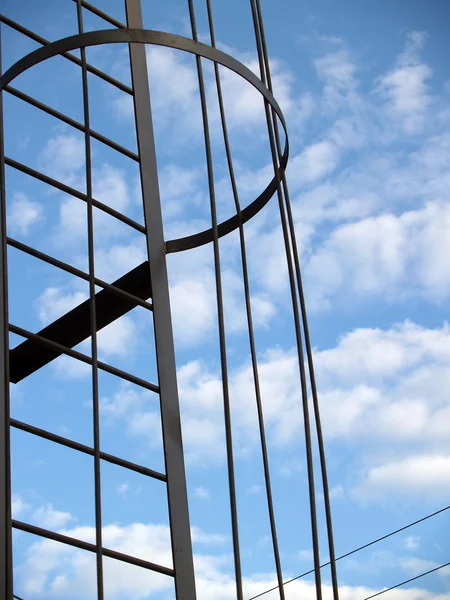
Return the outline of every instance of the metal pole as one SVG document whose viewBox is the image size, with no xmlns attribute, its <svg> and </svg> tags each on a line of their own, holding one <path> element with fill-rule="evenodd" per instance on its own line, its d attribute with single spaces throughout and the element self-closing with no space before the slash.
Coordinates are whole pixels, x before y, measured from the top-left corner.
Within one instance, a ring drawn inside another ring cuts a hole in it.
<svg viewBox="0 0 450 600">
<path fill-rule="evenodd" d="M 169 511 L 176 594 L 177 600 L 195 600 L 196 596 L 184 460 L 183 452 L 174 349 L 163 226 L 158 181 L 157 166 L 145 48 L 144 44 L 130 44 L 130 61 L 134 95 L 134 102 L 137 138 L 141 163 L 140 169 L 143 200 L 147 234 L 147 242 L 152 292 L 156 353 L 158 369 L 162 425 L 166 468 Z M 143 28 L 140 0 L 126 0 L 127 23 L 129 28 Z"/>
<path fill-rule="evenodd" d="M 9 386 L 9 345 L 8 322 L 7 257 L 6 226 L 6 194 L 4 151 L 2 91 L 0 93 L 0 337 L 0 474 L 0 595 L 8 600 L 12 597 L 13 590 L 12 577 L 12 549 L 11 526 L 11 490 L 10 471 Z M 1 50 L 0 52 L 0 76 L 1 74 Z"/>
</svg>

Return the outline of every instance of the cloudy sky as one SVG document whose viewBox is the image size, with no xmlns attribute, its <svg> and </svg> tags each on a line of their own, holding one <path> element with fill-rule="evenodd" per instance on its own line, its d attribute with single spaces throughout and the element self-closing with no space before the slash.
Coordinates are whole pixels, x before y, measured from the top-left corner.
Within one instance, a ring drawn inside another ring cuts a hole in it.
<svg viewBox="0 0 450 600">
<path fill-rule="evenodd" d="M 450 8 L 444 0 L 364 3 L 356 0 L 263 2 L 275 95 L 287 119 L 291 145 L 288 175 L 302 265 L 329 468 L 337 556 L 450 504 L 450 330 L 447 323 L 450 292 L 450 169 L 450 74 L 447 63 Z M 168 263 L 196 573 L 199 600 L 235 599 L 212 247 L 168 256 Z M 284 579 L 311 569 L 312 559 L 298 369 L 283 244 L 275 200 L 246 225 L 251 296 Z M 234 233 L 220 240 L 243 574 L 246 599 L 273 587 L 275 581 L 248 342 L 238 236 Z M 195 58 L 154 46 L 147 50 L 166 240 L 206 229 L 211 222 Z M 91 542 L 95 540 L 93 458 L 12 429 L 13 507 L 15 518 Z M 7 235 L 83 270 L 87 270 L 86 203 L 7 166 Z M 163 483 L 106 463 L 101 465 L 103 536 L 104 546 L 171 567 L 166 491 Z M 444 513 L 337 563 L 343 600 L 358 600 L 449 561 L 449 513 Z M 71 357 L 62 357 L 12 388 L 12 417 L 92 446 L 91 370 Z M 5 154 L 83 193 L 86 189 L 83 134 L 9 94 L 4 94 Z M 101 449 L 160 471 L 164 469 L 157 395 L 100 371 Z M 18 531 L 14 537 L 15 592 L 25 599 L 96 599 L 94 555 Z M 9 247 L 10 322 L 35 332 L 88 298 L 87 282 Z M 227 119 L 241 203 L 247 206 L 273 177 L 262 100 L 249 84 L 221 68 Z M 151 314 L 140 306 L 99 333 L 99 358 L 140 377 L 157 382 Z M 92 139 L 93 197 L 138 222 L 144 223 L 137 162 Z M 20 76 L 11 84 L 80 122 L 83 118 L 81 71 L 76 65 L 58 56 Z M 94 215 L 96 276 L 111 282 L 146 259 L 145 237 L 98 209 Z M 131 96 L 89 74 L 91 129 L 137 152 Z M 4 14 L 51 41 L 77 33 L 76 5 L 68 0 L 3 0 Z M 213 0 L 217 45 L 258 73 L 249 4 L 246 0 Z M 169 600 L 175 596 L 171 579 L 105 558 L 105 597 L 111 600 Z M 234 213 L 211 64 L 204 62 L 219 220 Z M 186 1 L 144 1 L 144 27 L 190 36 Z M 448 567 L 388 595 L 394 600 L 449 600 L 450 574 Z M 88 62 L 130 86 L 127 47 L 119 46 L 87 49 Z M 3 70 L 40 45 L 3 24 L 2 33 Z M 287 599 L 314 597 L 313 580 L 305 578 L 286 586 Z M 92 3 L 124 22 L 123 0 L 96 0 Z M 200 40 L 209 42 L 205 2 L 195 2 Z M 328 559 L 320 493 L 319 521 L 323 563 Z M 85 30 L 110 27 L 84 10 Z M 323 569 L 324 591 L 329 595 L 330 573 Z M 89 339 L 77 349 L 90 355 Z M 24 340 L 11 334 L 12 346 Z M 275 600 L 276 591 L 262 597 Z"/>
</svg>

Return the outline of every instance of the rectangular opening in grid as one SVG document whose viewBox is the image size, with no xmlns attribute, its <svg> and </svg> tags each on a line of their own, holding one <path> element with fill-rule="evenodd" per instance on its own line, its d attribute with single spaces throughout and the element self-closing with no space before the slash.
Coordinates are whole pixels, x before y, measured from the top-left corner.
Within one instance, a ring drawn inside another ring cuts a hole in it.
<svg viewBox="0 0 450 600">
<path fill-rule="evenodd" d="M 10 413 L 12 419 L 82 444 L 92 447 L 93 443 L 92 386 L 91 367 L 83 362 L 66 355 L 62 355 L 54 361 L 15 383 L 10 383 Z M 11 348 L 17 347 L 26 342 L 25 338 L 11 334 L 10 339 Z"/>
<path fill-rule="evenodd" d="M 160 399 L 158 394 L 135 384 L 103 371 L 99 371 L 100 422 L 101 430 L 101 450 L 105 452 L 161 473 L 165 473 L 164 453 L 160 409 Z"/>
<path fill-rule="evenodd" d="M 80 600 L 97 600 L 97 580 L 96 557 L 95 553 L 23 531 L 14 528 L 13 533 L 13 571 L 14 593 L 23 600 L 36 597 L 45 598 Z"/>
<path fill-rule="evenodd" d="M 150 570 L 145 568 L 107 557 L 104 557 L 104 600 L 133 599 L 151 600 L 150 599 L 172 600 L 176 597 L 173 577 Z M 149 553 L 159 544 L 156 539 L 151 540 L 145 539 L 142 542 L 144 547 L 148 549 Z"/>
<path fill-rule="evenodd" d="M 103 546 L 168 568 L 172 568 L 172 560 L 166 484 L 151 477 L 133 471 L 124 467 L 112 464 L 103 460 L 101 464 L 103 538 Z"/>
<path fill-rule="evenodd" d="M 34 526 L 92 542 L 91 529 L 95 527 L 94 464 L 93 457 L 79 451 L 45 439 L 13 427 L 11 431 L 11 460 L 12 482 L 13 517 Z"/>
<path fill-rule="evenodd" d="M 15 162 L 6 167 L 6 223 L 8 236 L 22 244 L 30 245 L 37 250 L 80 269 L 86 268 L 88 247 L 87 238 L 87 206 L 84 195 L 70 187 L 70 193 L 39 179 L 40 175 L 22 171 L 23 167 Z"/>
</svg>

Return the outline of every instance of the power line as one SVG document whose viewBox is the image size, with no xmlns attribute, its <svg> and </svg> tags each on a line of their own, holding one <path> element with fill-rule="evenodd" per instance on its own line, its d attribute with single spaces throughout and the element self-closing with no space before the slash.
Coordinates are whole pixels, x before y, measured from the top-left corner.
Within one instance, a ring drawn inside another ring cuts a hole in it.
<svg viewBox="0 0 450 600">
<path fill-rule="evenodd" d="M 382 536 L 336 558 L 336 561 L 340 560 L 360 551 L 368 547 L 386 539 L 426 520 L 450 509 L 450 505 L 447 506 L 425 516 L 400 528 Z M 284 582 L 283 585 L 285 585 L 308 575 L 314 572 L 314 569 L 312 569 Z M 278 588 L 278 586 L 275 586 L 248 599 L 249 600 L 254 600 Z M 326 562 L 319 567 L 323 568 L 331 564 L 330 562 Z M 363 600 L 368 600 L 367 598 Z"/>
<path fill-rule="evenodd" d="M 364 600 L 368 600 L 380 595 L 397 588 L 418 579 L 432 573 L 437 571 L 445 567 L 450 566 L 450 562 L 441 565 L 423 573 L 390 587 L 374 594 L 365 598 Z"/>
</svg>

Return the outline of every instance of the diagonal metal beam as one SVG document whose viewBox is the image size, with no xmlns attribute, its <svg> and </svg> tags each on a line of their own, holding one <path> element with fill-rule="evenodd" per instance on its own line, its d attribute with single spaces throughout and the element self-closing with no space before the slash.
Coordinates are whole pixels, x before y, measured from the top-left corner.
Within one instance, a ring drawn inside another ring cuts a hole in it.
<svg viewBox="0 0 450 600">
<path fill-rule="evenodd" d="M 72 348 L 86 339 L 91 335 L 90 326 L 90 314 L 89 299 L 38 332 L 39 335 L 67 347 Z M 61 355 L 61 352 L 42 345 L 30 339 L 10 350 L 10 382 L 17 383 L 46 365 Z M 97 314 L 97 332 L 136 307 L 138 303 L 127 298 L 121 297 L 105 288 L 95 295 Z M 115 281 L 112 285 L 143 300 L 149 299 L 152 295 L 149 266 L 148 260 Z"/>
</svg>

